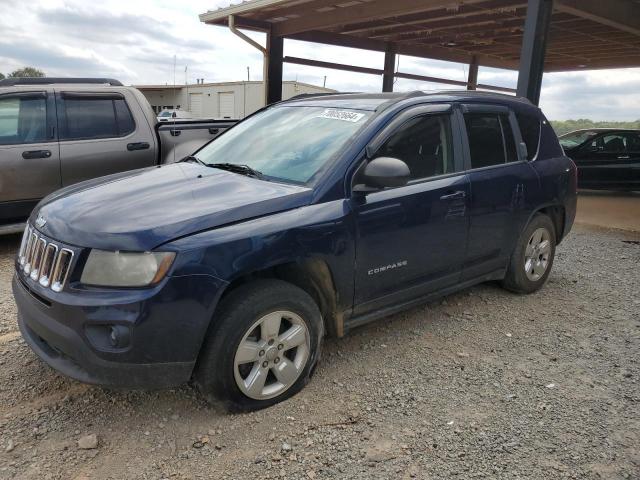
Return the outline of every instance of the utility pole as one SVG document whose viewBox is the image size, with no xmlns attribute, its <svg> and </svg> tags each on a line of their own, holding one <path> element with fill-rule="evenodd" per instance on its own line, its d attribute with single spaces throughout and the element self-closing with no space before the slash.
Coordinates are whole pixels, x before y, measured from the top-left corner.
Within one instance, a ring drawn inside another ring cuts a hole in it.
<svg viewBox="0 0 640 480">
<path fill-rule="evenodd" d="M 245 67 L 247 68 L 247 81 L 250 81 L 250 68 L 249 66 Z"/>
<path fill-rule="evenodd" d="M 325 74 L 323 84 L 323 88 L 326 87 L 326 83 L 327 77 Z"/>
<path fill-rule="evenodd" d="M 185 93 L 187 104 L 185 110 L 186 110 L 190 111 L 189 96 L 188 89 L 188 85 L 187 74 L 188 66 L 185 66 L 185 87 L 186 91 Z"/>
</svg>

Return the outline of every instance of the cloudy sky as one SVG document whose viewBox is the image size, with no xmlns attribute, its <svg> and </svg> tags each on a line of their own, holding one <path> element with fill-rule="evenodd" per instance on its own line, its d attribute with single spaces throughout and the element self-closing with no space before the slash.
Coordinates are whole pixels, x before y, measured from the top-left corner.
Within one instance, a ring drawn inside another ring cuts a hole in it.
<svg viewBox="0 0 640 480">
<path fill-rule="evenodd" d="M 52 76 L 95 76 L 116 78 L 128 84 L 172 84 L 174 80 L 174 54 L 177 62 L 176 83 L 184 83 L 186 65 L 189 83 L 203 77 L 206 81 L 230 81 L 246 79 L 248 66 L 252 81 L 261 79 L 262 55 L 225 29 L 199 23 L 198 14 L 217 7 L 230 5 L 230 0 L 105 0 L 98 2 L 75 0 L 0 0 L 0 72 L 6 73 L 26 65 L 37 67 Z M 540 104 L 550 119 L 589 118 L 596 120 L 640 120 L 640 68 L 620 70 L 546 74 Z M 284 78 L 322 85 L 325 75 L 327 87 L 345 91 L 379 91 L 382 79 L 375 76 L 285 64 Z M 291 41 L 285 41 L 285 55 L 382 68 L 383 53 L 372 52 Z M 453 79 L 466 80 L 467 69 L 465 65 L 400 56 L 400 71 Z M 480 67 L 479 82 L 515 88 L 517 76 L 515 72 Z M 431 83 L 398 80 L 394 90 L 435 90 L 449 87 Z M 264 41 L 264 35 L 254 34 L 254 38 Z"/>
</svg>

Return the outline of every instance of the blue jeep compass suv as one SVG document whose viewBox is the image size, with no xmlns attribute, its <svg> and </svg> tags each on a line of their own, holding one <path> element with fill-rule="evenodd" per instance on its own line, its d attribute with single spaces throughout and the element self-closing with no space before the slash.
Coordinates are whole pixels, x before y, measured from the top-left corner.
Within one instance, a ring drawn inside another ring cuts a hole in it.
<svg viewBox="0 0 640 480">
<path fill-rule="evenodd" d="M 58 371 L 84 382 L 132 388 L 169 386 L 192 380 L 208 398 L 223 400 L 230 409 L 245 410 L 267 407 L 303 389 L 319 358 L 324 335 L 342 336 L 356 326 L 483 281 L 498 280 L 511 291 L 530 294 L 544 285 L 552 267 L 556 245 L 570 231 L 576 211 L 576 170 L 541 111 L 525 100 L 507 96 L 462 91 L 433 94 L 344 94 L 300 98 L 272 105 L 247 118 L 181 162 L 109 176 L 68 187 L 45 198 L 32 213 L 17 257 L 13 288 L 19 312 L 18 321 L 25 340 L 42 359 Z"/>
</svg>

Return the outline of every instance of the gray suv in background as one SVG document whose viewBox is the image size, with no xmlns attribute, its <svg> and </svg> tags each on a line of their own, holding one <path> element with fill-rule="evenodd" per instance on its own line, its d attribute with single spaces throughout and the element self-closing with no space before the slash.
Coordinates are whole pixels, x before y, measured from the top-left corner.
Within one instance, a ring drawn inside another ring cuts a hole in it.
<svg viewBox="0 0 640 480">
<path fill-rule="evenodd" d="M 184 120 L 160 124 L 145 97 L 135 88 L 123 86 L 119 81 L 107 79 L 11 78 L 0 81 L 0 234 L 19 231 L 24 227 L 23 223 L 39 200 L 61 187 L 102 176 L 177 161 L 190 154 L 234 124 L 235 120 Z"/>
</svg>

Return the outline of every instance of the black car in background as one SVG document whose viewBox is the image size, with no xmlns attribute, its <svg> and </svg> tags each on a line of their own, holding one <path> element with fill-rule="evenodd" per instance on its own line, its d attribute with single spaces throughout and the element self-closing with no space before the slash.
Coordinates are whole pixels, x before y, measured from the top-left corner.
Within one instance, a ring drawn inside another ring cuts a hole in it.
<svg viewBox="0 0 640 480">
<path fill-rule="evenodd" d="M 571 132 L 558 137 L 564 149 L 567 156 L 573 159 L 578 168 L 578 188 L 618 190 L 640 190 L 640 130 L 600 129 L 585 129 Z"/>
</svg>

